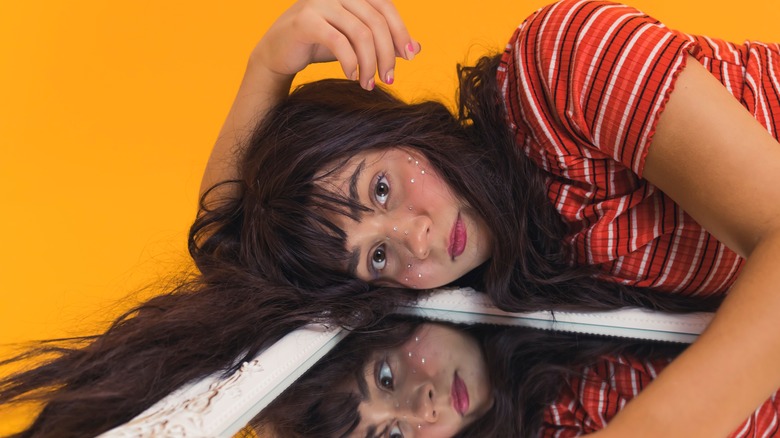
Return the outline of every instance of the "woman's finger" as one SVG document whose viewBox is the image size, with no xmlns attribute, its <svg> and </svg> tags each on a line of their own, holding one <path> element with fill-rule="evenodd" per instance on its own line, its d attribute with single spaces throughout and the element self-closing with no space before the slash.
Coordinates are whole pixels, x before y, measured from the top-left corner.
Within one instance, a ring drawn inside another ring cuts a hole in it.
<svg viewBox="0 0 780 438">
<path fill-rule="evenodd" d="M 365 25 L 370 29 L 373 41 L 373 50 L 376 57 L 375 61 L 377 70 L 382 81 L 389 84 L 393 82 L 394 78 L 395 57 L 396 53 L 393 38 L 387 21 L 384 15 L 374 8 L 372 4 L 363 0 L 344 0 L 344 8 L 353 14 Z M 361 70 L 365 67 L 361 63 Z"/>
<path fill-rule="evenodd" d="M 417 53 L 419 53 L 421 46 L 416 40 L 412 38 L 404 22 L 394 4 L 388 0 L 367 0 L 385 19 L 393 41 L 396 56 L 402 57 L 407 60 L 412 60 Z"/>
<path fill-rule="evenodd" d="M 347 36 L 340 30 L 324 19 L 317 20 L 308 30 L 313 34 L 317 36 L 318 46 L 315 50 L 313 62 L 318 62 L 330 60 L 332 58 L 339 62 L 346 77 L 352 80 L 358 80 L 358 60 L 356 52 Z"/>
<path fill-rule="evenodd" d="M 378 69 L 381 80 L 387 83 L 393 83 L 396 55 L 410 60 L 419 50 L 419 45 L 412 40 L 394 5 L 388 0 L 302 0 L 295 4 L 274 23 L 256 49 L 271 70 L 287 74 L 294 74 L 313 62 L 339 61 L 347 78 L 360 80 L 361 86 L 370 90 L 374 85 L 374 77 Z"/>
<path fill-rule="evenodd" d="M 359 79 L 362 87 L 368 90 L 373 89 L 377 63 L 377 57 L 375 48 L 374 36 L 371 28 L 369 27 L 353 13 L 343 8 L 329 11 L 323 16 L 328 23 L 343 34 L 349 41 L 356 57 L 357 57 Z"/>
</svg>

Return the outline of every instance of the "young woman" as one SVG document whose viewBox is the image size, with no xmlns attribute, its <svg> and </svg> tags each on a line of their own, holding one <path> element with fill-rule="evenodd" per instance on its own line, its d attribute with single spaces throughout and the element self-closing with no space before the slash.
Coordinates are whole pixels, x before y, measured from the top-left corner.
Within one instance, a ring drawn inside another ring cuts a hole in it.
<svg viewBox="0 0 780 438">
<path fill-rule="evenodd" d="M 682 345 L 642 343 L 618 339 L 548 332 L 530 329 L 487 326 L 457 326 L 398 318 L 393 318 L 368 332 L 352 334 L 260 414 L 252 423 L 267 436 L 290 437 L 336 437 L 340 436 L 408 438 L 415 437 L 571 437 L 599 430 L 629 401 L 657 375 L 681 349 Z M 729 436 L 771 436 L 777 432 L 780 418 L 780 399 L 772 396 Z"/>
<path fill-rule="evenodd" d="M 730 290 L 710 329 L 601 433 L 619 436 L 725 435 L 779 385 L 780 338 L 773 326 L 780 297 L 773 286 L 780 278 L 773 262 L 780 254 L 780 196 L 771 179 L 780 171 L 780 153 L 774 135 L 776 46 L 756 44 L 739 46 L 671 31 L 634 9 L 612 3 L 563 1 L 538 11 L 519 28 L 502 58 L 486 58 L 474 68 L 461 70 L 461 109 L 457 119 L 438 103 L 405 104 L 376 88 L 375 76 L 392 83 L 396 55 L 409 59 L 420 52 L 391 3 L 383 0 L 311 0 L 294 4 L 268 31 L 251 56 L 245 78 L 215 148 L 203 181 L 203 206 L 191 233 L 190 248 L 200 273 L 171 294 L 156 298 L 120 319 L 108 333 L 70 349 L 49 348 L 62 358 L 4 381 L 0 401 L 37 397 L 49 403 L 27 436 L 57 429 L 55 420 L 90 423 L 97 432 L 128 419 L 182 383 L 234 364 L 237 356 L 248 357 L 292 328 L 315 319 L 361 327 L 415 294 L 407 289 L 380 286 L 428 288 L 455 282 L 477 286 L 505 309 L 518 310 L 557 306 L 604 308 L 638 304 L 666 310 L 709 309 Z M 339 60 L 349 80 L 312 83 L 288 95 L 291 78 L 310 62 Z M 67 413 L 98 410 L 105 415 L 102 425 Z"/>
<path fill-rule="evenodd" d="M 670 310 L 707 308 L 698 298 L 726 298 L 709 330 L 613 421 L 603 435 L 709 436 L 726 434 L 780 383 L 780 334 L 773 328 L 780 297 L 775 286 L 780 278 L 774 263 L 780 255 L 780 190 L 773 180 L 780 168 L 776 123 L 780 105 L 776 61 L 780 55 L 777 45 L 754 43 L 739 45 L 673 31 L 631 7 L 604 2 L 566 0 L 541 9 L 522 23 L 502 55 L 461 71 L 461 111 L 457 120 L 436 104 L 403 105 L 376 89 L 375 77 L 392 83 L 395 55 L 410 59 L 419 49 L 390 2 L 378 1 L 302 1 L 283 14 L 258 45 L 205 176 L 203 188 L 232 179 L 206 198 L 206 203 L 254 232 L 241 247 L 247 258 L 275 282 L 291 285 L 304 293 L 354 297 L 379 285 L 430 288 L 453 282 L 477 285 L 504 309 L 519 310 L 553 306 L 600 308 L 639 304 Z M 292 76 L 310 62 L 337 59 L 354 84 L 329 82 L 307 85 L 286 97 Z M 259 114 L 263 121 L 241 153 L 241 166 L 230 166 L 229 153 Z M 217 232 L 196 225 L 196 243 Z"/>
</svg>

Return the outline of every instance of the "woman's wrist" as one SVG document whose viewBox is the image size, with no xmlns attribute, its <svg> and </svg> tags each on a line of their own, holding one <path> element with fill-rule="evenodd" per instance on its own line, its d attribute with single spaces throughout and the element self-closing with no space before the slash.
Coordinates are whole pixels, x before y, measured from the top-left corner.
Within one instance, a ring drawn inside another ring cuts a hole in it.
<svg viewBox="0 0 780 438">
<path fill-rule="evenodd" d="M 287 88 L 285 92 L 289 91 L 289 87 L 296 73 L 290 74 L 285 72 L 281 72 L 278 68 L 274 68 L 273 64 L 270 60 L 272 56 L 268 53 L 268 49 L 263 46 L 264 42 L 262 40 L 252 52 L 246 64 L 245 81 L 249 78 L 256 78 L 256 80 L 266 82 L 270 85 L 283 86 L 287 84 Z"/>
<path fill-rule="evenodd" d="M 280 99 L 287 95 L 296 74 L 286 74 L 275 71 L 260 59 L 251 56 L 247 63 L 246 69 L 241 87 L 246 88 L 252 93 L 261 92 L 273 100 Z"/>
</svg>

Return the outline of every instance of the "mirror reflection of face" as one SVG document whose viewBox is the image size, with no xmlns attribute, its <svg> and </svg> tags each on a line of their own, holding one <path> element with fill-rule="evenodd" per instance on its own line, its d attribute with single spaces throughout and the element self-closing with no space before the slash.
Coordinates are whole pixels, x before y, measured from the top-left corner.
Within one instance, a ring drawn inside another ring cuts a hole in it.
<svg viewBox="0 0 780 438">
<path fill-rule="evenodd" d="M 488 372 L 484 356 L 476 340 L 464 332 L 445 325 L 427 323 L 420 326 L 409 340 L 397 348 L 376 352 L 364 368 L 365 385 L 357 384 L 363 397 L 359 410 L 361 421 L 357 428 L 350 436 L 357 437 L 409 438 L 416 437 L 451 437 L 486 413 L 493 406 L 493 401 Z"/>
<path fill-rule="evenodd" d="M 347 270 L 357 277 L 375 284 L 416 288 L 435 288 L 452 282 L 487 261 L 490 256 L 492 237 L 484 222 L 478 214 L 456 196 L 448 185 L 424 157 L 411 149 L 397 147 L 384 150 L 363 152 L 351 158 L 346 165 L 330 182 L 338 191 L 373 210 L 362 214 L 359 223 L 343 216 L 335 221 L 347 234 L 347 249 L 351 254 L 351 262 Z"/>
</svg>

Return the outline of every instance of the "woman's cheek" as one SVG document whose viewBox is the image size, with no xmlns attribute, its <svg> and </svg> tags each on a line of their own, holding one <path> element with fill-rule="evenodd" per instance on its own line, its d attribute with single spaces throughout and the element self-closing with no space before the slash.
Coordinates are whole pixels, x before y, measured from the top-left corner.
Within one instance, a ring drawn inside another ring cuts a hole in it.
<svg viewBox="0 0 780 438">
<path fill-rule="evenodd" d="M 408 375 L 420 378 L 430 378 L 438 375 L 442 368 L 442 359 L 438 353 L 435 345 L 428 345 L 430 341 L 423 336 L 417 335 L 407 342 L 407 348 L 402 349 L 403 360 Z"/>
</svg>

